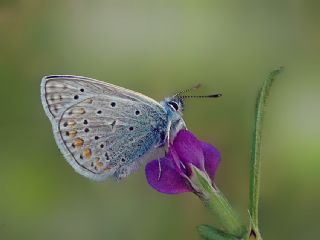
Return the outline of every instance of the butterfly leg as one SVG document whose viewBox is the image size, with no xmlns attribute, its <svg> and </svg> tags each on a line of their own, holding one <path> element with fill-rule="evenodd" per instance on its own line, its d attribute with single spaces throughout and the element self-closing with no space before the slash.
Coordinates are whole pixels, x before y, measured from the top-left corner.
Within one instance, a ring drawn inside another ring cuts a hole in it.
<svg viewBox="0 0 320 240">
<path fill-rule="evenodd" d="M 158 164 L 159 172 L 158 177 L 158 181 L 160 181 L 162 170 L 161 166 L 161 162 L 158 156 Z"/>
<path fill-rule="evenodd" d="M 165 155 L 169 152 L 170 142 L 170 133 L 171 123 L 169 123 L 169 127 L 167 128 L 166 139 L 166 143 L 164 148 L 165 154 Z M 158 156 L 158 166 L 159 172 L 158 177 L 158 181 L 160 181 L 162 171 L 161 162 Z"/>
<path fill-rule="evenodd" d="M 166 140 L 167 138 L 166 143 L 166 148 L 167 150 L 165 151 L 168 151 L 171 143 L 169 142 L 171 141 L 170 134 L 171 127 L 171 123 L 170 121 L 168 128 L 167 127 Z"/>
</svg>

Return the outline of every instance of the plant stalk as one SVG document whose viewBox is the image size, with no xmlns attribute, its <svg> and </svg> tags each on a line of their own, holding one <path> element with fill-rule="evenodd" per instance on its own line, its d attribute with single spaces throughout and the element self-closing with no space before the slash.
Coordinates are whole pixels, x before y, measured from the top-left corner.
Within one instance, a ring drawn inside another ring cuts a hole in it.
<svg viewBox="0 0 320 240">
<path fill-rule="evenodd" d="M 264 82 L 258 94 L 256 102 L 256 106 L 254 127 L 251 158 L 250 161 L 250 172 L 249 201 L 250 227 L 247 239 L 254 240 L 252 239 L 262 240 L 262 238 L 259 229 L 258 215 L 260 188 L 260 178 L 261 174 L 260 170 L 261 166 L 260 158 L 261 146 L 262 128 L 265 108 L 268 96 L 272 85 L 276 77 L 281 72 L 283 68 L 281 67 L 272 71 L 269 76 Z"/>
</svg>

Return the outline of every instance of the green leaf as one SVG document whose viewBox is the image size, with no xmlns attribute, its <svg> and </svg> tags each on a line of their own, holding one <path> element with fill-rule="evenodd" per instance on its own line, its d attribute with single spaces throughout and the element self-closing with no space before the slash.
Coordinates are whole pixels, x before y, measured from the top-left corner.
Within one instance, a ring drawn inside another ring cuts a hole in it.
<svg viewBox="0 0 320 240">
<path fill-rule="evenodd" d="M 226 233 L 222 231 L 208 225 L 201 225 L 199 226 L 198 227 L 198 231 L 200 235 L 203 240 L 239 240 L 238 238 L 232 235 Z"/>
<path fill-rule="evenodd" d="M 280 67 L 272 71 L 269 76 L 264 82 L 259 92 L 256 102 L 256 106 L 254 128 L 252 146 L 252 150 L 250 164 L 250 180 L 249 199 L 250 201 L 249 206 L 249 210 L 250 216 L 251 228 L 257 236 L 256 240 L 257 239 L 262 239 L 259 232 L 258 221 L 258 208 L 260 189 L 260 156 L 261 146 L 262 126 L 264 117 L 264 113 L 267 99 L 269 95 L 271 87 L 275 79 L 282 70 L 284 68 Z"/>
</svg>

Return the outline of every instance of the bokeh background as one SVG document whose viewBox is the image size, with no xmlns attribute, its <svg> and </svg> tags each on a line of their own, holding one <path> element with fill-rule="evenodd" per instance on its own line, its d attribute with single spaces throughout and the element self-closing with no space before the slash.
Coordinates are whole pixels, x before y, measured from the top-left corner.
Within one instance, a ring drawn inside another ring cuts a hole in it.
<svg viewBox="0 0 320 240">
<path fill-rule="evenodd" d="M 199 239 L 195 227 L 201 223 L 216 224 L 215 218 L 208 213 L 197 198 L 191 194 L 168 196 L 155 192 L 146 182 L 143 169 L 121 183 L 110 182 L 98 183 L 87 180 L 74 172 L 59 152 L 52 135 L 51 126 L 42 108 L 40 100 L 40 81 L 42 76 L 50 74 L 72 74 L 92 77 L 138 91 L 158 100 L 201 82 L 204 87 L 196 94 L 222 92 L 223 98 L 212 100 L 188 100 L 184 117 L 189 127 L 198 137 L 215 145 L 221 151 L 223 158 L 216 180 L 217 184 L 240 214 L 247 222 L 248 188 L 248 172 L 254 103 L 258 88 L 271 69 L 283 64 L 286 69 L 275 84 L 269 102 L 264 129 L 262 157 L 261 230 L 265 239 L 319 239 L 320 194 L 319 190 L 320 154 L 320 4 L 318 0 L 236 1 L 229 0 L 169 1 L 140 0 L 136 1 L 70 0 L 45 1 L 41 0 L 0 0 L 0 104 L 1 109 L 0 168 L 0 239 L 48 239 L 93 239 L 130 239 L 134 240 L 151 239 Z"/>
</svg>

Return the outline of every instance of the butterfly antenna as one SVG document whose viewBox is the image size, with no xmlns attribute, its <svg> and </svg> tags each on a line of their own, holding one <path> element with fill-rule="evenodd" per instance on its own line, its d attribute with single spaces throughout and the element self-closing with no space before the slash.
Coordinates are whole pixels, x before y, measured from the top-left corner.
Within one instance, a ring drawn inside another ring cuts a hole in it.
<svg viewBox="0 0 320 240">
<path fill-rule="evenodd" d="M 179 97 L 183 99 L 188 98 L 215 98 L 220 97 L 223 95 L 219 93 L 219 94 L 206 95 L 194 96 L 183 96 L 179 95 Z"/>
<path fill-rule="evenodd" d="M 201 84 L 198 84 L 188 89 L 186 89 L 182 91 L 181 91 L 174 95 L 175 96 L 182 97 L 180 95 L 184 93 L 186 93 L 192 90 L 193 90 L 197 89 L 201 87 Z"/>
</svg>

